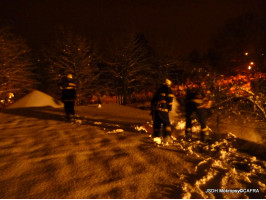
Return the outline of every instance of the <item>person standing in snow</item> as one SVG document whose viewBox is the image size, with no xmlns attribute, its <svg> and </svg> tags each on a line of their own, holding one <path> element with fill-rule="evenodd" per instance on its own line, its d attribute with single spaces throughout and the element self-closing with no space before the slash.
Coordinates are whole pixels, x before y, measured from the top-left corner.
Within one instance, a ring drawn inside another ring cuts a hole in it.
<svg viewBox="0 0 266 200">
<path fill-rule="evenodd" d="M 169 113 L 172 109 L 172 104 L 174 96 L 173 91 L 172 93 L 171 86 L 172 82 L 168 79 L 165 80 L 165 81 L 159 88 L 154 95 L 151 101 L 151 113 L 153 121 L 153 141 L 158 144 L 164 143 L 167 144 L 172 143 L 171 132 L 171 126 L 169 118 Z M 161 128 L 163 126 L 163 133 L 161 136 Z M 163 137 L 163 142 L 161 139 L 161 137 Z"/>
<path fill-rule="evenodd" d="M 67 76 L 62 77 L 59 87 L 62 92 L 61 100 L 63 101 L 64 105 L 64 112 L 65 110 L 67 120 L 70 120 L 74 118 L 75 114 L 74 105 L 75 105 L 76 95 L 76 86 L 74 82 L 73 81 L 73 76 L 72 74 L 68 74 Z"/>
<path fill-rule="evenodd" d="M 196 112 L 196 115 L 197 119 L 201 126 L 201 131 L 200 133 L 201 141 L 206 142 L 208 138 L 209 133 L 208 130 L 209 130 L 206 124 L 206 108 L 210 106 L 209 101 L 205 98 L 202 97 L 199 93 L 197 89 L 188 89 L 187 92 L 185 100 L 186 120 L 186 124 L 185 135 L 188 140 L 192 139 L 192 114 Z"/>
</svg>

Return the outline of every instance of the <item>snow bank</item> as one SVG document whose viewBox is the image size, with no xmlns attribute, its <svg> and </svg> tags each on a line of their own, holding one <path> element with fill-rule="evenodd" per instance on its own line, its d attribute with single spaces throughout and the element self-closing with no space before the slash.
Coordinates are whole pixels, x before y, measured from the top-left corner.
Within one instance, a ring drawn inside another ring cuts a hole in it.
<svg viewBox="0 0 266 200">
<path fill-rule="evenodd" d="M 47 106 L 55 108 L 59 108 L 63 107 L 63 103 L 61 101 L 57 100 L 50 96 L 40 91 L 36 90 L 33 91 L 20 99 L 16 101 L 7 108 L 15 108 L 34 107 L 45 107 Z"/>
</svg>

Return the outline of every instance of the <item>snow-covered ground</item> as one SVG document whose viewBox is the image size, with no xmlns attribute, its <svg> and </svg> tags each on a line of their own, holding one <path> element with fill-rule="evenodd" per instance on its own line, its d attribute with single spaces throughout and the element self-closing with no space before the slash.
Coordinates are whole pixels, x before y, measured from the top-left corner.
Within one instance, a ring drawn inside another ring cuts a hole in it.
<svg viewBox="0 0 266 200">
<path fill-rule="evenodd" d="M 212 135 L 212 141 L 208 144 L 201 143 L 196 133 L 192 141 L 186 141 L 183 136 L 184 124 L 178 113 L 171 113 L 174 127 L 173 134 L 177 139 L 173 145 L 156 147 L 152 142 L 150 136 L 152 129 L 150 122 L 151 118 L 148 111 L 139 110 L 134 108 L 113 104 L 103 104 L 101 109 L 97 105 L 83 106 L 76 107 L 76 111 L 82 120 L 81 124 L 68 123 L 64 121 L 63 108 L 25 108 L 7 109 L 0 113 L 0 198 L 129 198 L 262 198 L 266 198 L 266 150 L 264 144 L 240 139 L 233 133 L 228 132 L 221 134 L 216 133 Z"/>
</svg>

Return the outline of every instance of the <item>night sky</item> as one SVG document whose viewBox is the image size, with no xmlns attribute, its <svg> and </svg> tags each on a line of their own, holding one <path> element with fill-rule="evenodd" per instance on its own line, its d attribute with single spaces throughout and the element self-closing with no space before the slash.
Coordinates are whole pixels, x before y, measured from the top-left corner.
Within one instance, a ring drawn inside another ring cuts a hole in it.
<svg viewBox="0 0 266 200">
<path fill-rule="evenodd" d="M 203 53 L 207 50 L 213 37 L 215 37 L 229 20 L 246 13 L 253 13 L 262 14 L 266 4 L 266 0 L 0 0 L 0 24 L 14 27 L 16 33 L 25 38 L 32 47 L 38 48 L 48 42 L 53 36 L 54 30 L 60 27 L 70 27 L 90 38 L 101 41 L 103 45 L 105 41 L 117 38 L 125 33 L 134 32 L 143 32 L 151 44 L 158 46 L 169 54 L 174 56 L 184 55 L 196 49 Z"/>
</svg>

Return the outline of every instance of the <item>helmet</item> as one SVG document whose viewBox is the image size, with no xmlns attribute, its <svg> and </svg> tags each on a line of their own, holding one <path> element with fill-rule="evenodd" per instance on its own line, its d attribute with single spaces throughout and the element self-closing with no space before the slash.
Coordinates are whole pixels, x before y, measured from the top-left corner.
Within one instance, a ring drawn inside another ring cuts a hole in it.
<svg viewBox="0 0 266 200">
<path fill-rule="evenodd" d="M 172 85 L 172 81 L 170 79 L 166 78 L 165 83 L 167 86 L 171 86 Z"/>
<path fill-rule="evenodd" d="M 8 96 L 9 99 L 14 97 L 14 95 L 11 91 L 10 93 L 9 91 Z"/>
<path fill-rule="evenodd" d="M 71 74 L 67 74 L 67 78 L 72 79 L 73 79 L 73 75 Z"/>
</svg>

